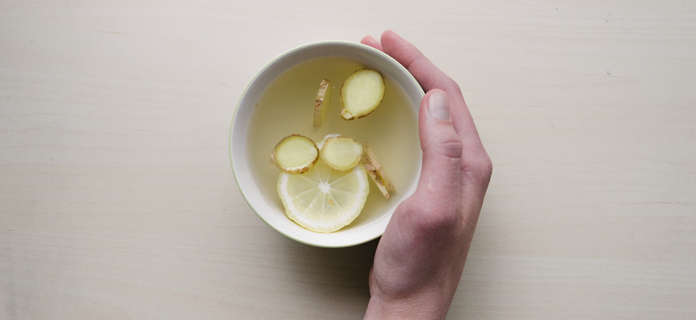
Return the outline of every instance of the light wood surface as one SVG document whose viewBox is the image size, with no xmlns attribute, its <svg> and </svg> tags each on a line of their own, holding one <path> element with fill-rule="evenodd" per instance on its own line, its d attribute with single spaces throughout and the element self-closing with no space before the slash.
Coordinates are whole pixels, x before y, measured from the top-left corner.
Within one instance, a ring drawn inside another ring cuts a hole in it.
<svg viewBox="0 0 696 320">
<path fill-rule="evenodd" d="M 411 41 L 460 84 L 494 165 L 494 174 L 464 273 L 448 319 L 695 319 L 696 311 L 696 1 L 405 1 L 399 2 L 343 1 L 56 1 L 0 0 L 0 319 L 360 319 L 369 300 L 367 277 L 377 243 L 342 249 L 320 249 L 296 243 L 271 230 L 250 210 L 236 187 L 228 159 L 228 129 L 236 102 L 253 75 L 276 55 L 304 43 L 327 39 L 354 40 L 392 28 Z"/>
</svg>

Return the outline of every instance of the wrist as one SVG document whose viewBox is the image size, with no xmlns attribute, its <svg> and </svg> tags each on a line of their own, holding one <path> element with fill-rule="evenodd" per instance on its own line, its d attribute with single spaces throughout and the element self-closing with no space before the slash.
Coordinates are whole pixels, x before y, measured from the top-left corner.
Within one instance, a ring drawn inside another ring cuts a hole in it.
<svg viewBox="0 0 696 320">
<path fill-rule="evenodd" d="M 382 297 L 377 294 L 372 294 L 367 309 L 364 319 L 367 320 L 377 319 L 381 320 L 396 319 L 403 319 L 436 320 L 445 319 L 451 303 L 451 299 L 446 299 L 435 294 L 422 293 L 397 299 L 390 299 Z"/>
</svg>

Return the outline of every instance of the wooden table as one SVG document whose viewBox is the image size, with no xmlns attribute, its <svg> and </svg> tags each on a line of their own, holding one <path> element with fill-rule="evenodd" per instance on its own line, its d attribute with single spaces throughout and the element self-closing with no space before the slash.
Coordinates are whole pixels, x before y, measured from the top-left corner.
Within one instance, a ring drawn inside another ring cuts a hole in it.
<svg viewBox="0 0 696 320">
<path fill-rule="evenodd" d="M 369 298 L 367 278 L 377 242 L 344 249 L 320 249 L 291 241 L 265 225 L 247 206 L 235 184 L 228 158 L 228 129 L 235 105 L 247 83 L 264 64 L 286 50 L 313 41 L 333 39 L 358 41 L 362 36 L 392 28 L 411 41 L 460 84 L 496 168 L 464 273 L 448 318 L 457 319 L 695 319 L 696 310 L 696 4 L 692 1 L 463 1 L 380 3 L 369 1 L 132 1 L 36 1 L 7 0 L 0 2 L 0 319 L 360 319 Z"/>
</svg>

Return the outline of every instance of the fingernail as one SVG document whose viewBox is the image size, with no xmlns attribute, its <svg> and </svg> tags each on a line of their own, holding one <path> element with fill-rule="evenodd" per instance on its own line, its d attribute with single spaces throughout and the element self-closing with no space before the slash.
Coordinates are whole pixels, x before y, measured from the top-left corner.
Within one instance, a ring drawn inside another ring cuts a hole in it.
<svg viewBox="0 0 696 320">
<path fill-rule="evenodd" d="M 442 91 L 437 91 L 430 96 L 428 102 L 428 109 L 430 114 L 435 118 L 446 120 L 451 120 L 449 104 L 446 93 Z"/>
</svg>

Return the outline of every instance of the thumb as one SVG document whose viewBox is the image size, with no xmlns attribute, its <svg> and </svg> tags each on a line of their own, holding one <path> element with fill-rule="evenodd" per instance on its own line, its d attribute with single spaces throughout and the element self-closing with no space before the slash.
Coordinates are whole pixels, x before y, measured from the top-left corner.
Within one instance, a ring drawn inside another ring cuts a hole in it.
<svg viewBox="0 0 696 320">
<path fill-rule="evenodd" d="M 460 195 L 460 187 L 461 163 L 463 146 L 459 137 L 456 133 L 451 118 L 449 99 L 446 93 L 439 89 L 433 89 L 427 93 L 421 102 L 419 114 L 419 129 L 421 145 L 423 152 L 423 164 L 416 197 L 431 204 L 437 204 L 441 209 L 443 204 L 457 202 Z"/>
</svg>

